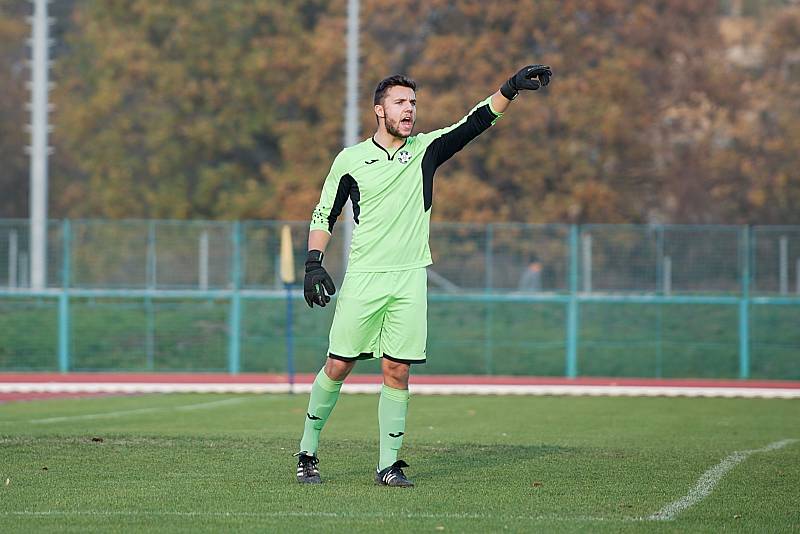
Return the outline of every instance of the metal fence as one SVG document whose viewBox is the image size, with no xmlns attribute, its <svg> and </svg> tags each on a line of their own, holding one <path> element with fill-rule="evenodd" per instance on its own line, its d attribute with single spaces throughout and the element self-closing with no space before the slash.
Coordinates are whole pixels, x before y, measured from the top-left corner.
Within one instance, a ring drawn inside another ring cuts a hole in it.
<svg viewBox="0 0 800 534">
<path fill-rule="evenodd" d="M 429 270 L 429 363 L 417 371 L 439 373 L 685 377 L 800 378 L 800 227 L 474 224 L 432 223 L 431 242 L 435 263 Z M 247 372 L 317 371 L 324 358 L 332 310 L 305 309 L 299 287 L 285 288 L 279 277 L 280 232 L 284 225 L 291 227 L 297 279 L 301 281 L 308 229 L 306 222 L 117 221 L 69 220 L 48 223 L 47 288 L 30 288 L 29 229 L 26 220 L 0 220 L 0 370 L 181 370 Z M 325 264 L 337 282 L 343 277 L 343 253 L 337 228 Z"/>
</svg>

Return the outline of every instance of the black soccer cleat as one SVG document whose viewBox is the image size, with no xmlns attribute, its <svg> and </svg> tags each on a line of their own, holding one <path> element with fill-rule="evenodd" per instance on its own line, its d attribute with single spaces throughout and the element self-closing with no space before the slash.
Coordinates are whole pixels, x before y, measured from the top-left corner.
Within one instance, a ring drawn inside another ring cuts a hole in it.
<svg viewBox="0 0 800 534">
<path fill-rule="evenodd" d="M 414 486 L 413 482 L 407 479 L 402 469 L 404 467 L 410 467 L 404 460 L 399 460 L 383 470 L 376 472 L 375 483 L 380 485 L 396 487 L 412 487 Z"/>
<path fill-rule="evenodd" d="M 297 472 L 296 474 L 298 482 L 302 484 L 317 484 L 322 483 L 318 467 L 319 460 L 316 455 L 309 454 L 305 451 L 301 451 L 293 455 L 298 457 Z"/>
</svg>

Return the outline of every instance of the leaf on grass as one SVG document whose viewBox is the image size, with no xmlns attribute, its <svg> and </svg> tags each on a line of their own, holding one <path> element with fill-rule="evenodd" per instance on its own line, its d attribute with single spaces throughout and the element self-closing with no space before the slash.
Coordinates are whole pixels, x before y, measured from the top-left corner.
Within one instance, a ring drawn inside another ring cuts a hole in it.
<svg viewBox="0 0 800 534">
<path fill-rule="evenodd" d="M 10 478 L 7 478 L 4 485 L 9 486 L 11 482 Z"/>
<path fill-rule="evenodd" d="M 41 470 L 46 471 L 48 470 L 48 467 L 47 466 L 43 466 L 41 469 Z"/>
<path fill-rule="evenodd" d="M 100 437 L 92 437 L 91 440 L 93 442 L 98 442 L 100 443 L 104 442 L 104 439 Z"/>
<path fill-rule="evenodd" d="M 543 483 L 539 481 L 534 481 L 532 484 L 533 487 L 542 487 L 543 485 Z"/>
<path fill-rule="evenodd" d="M 732 517 L 734 517 L 734 519 L 739 519 L 743 516 L 740 514 L 736 514 Z"/>
</svg>

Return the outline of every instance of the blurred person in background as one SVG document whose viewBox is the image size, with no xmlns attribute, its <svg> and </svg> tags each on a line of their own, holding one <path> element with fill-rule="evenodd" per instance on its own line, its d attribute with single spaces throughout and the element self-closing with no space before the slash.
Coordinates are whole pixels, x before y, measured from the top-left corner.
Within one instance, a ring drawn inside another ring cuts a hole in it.
<svg viewBox="0 0 800 534">
<path fill-rule="evenodd" d="M 519 291 L 528 292 L 541 292 L 542 264 L 538 259 L 534 258 L 528 265 L 521 275 L 518 286 Z"/>
</svg>

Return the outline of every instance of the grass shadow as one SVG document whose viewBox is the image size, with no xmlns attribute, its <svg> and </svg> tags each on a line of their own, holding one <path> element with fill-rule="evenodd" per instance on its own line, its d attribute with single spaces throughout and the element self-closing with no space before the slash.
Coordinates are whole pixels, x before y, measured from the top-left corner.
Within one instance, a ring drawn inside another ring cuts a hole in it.
<svg viewBox="0 0 800 534">
<path fill-rule="evenodd" d="M 425 479 L 441 477 L 443 468 L 448 472 L 447 476 L 459 477 L 459 473 L 466 473 L 468 478 L 487 476 L 492 472 L 499 474 L 507 471 L 509 476 L 513 476 L 523 465 L 551 457 L 575 452 L 577 448 L 548 444 L 525 445 L 515 444 L 490 444 L 476 443 L 462 444 L 452 446 L 440 445 L 420 445 L 408 449 L 407 454 L 416 460 L 415 476 L 420 479 Z"/>
</svg>

